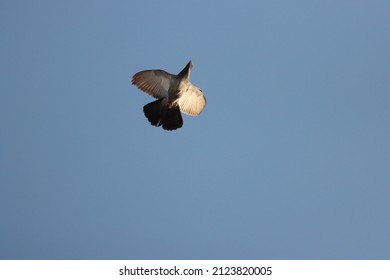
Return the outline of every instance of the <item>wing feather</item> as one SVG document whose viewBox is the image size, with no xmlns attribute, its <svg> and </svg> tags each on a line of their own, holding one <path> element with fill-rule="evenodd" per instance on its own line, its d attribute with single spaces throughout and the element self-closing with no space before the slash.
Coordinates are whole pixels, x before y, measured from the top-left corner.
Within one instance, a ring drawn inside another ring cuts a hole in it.
<svg viewBox="0 0 390 280">
<path fill-rule="evenodd" d="M 181 91 L 181 94 L 177 102 L 179 106 L 181 111 L 186 114 L 193 116 L 198 116 L 203 110 L 206 105 L 206 100 L 201 90 L 191 84 L 189 84 L 186 88 Z"/>
<path fill-rule="evenodd" d="M 170 85 L 172 80 L 175 76 L 169 73 L 162 70 L 144 70 L 146 71 L 141 71 L 135 74 L 132 78 L 132 84 L 137 86 L 141 90 L 154 97 L 158 99 L 163 98 L 168 98 L 168 93 Z"/>
</svg>

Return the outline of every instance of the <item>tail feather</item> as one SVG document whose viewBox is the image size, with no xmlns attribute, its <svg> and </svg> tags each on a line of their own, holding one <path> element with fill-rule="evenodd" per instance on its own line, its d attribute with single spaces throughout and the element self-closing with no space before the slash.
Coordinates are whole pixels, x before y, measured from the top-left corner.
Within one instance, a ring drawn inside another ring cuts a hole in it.
<svg viewBox="0 0 390 280">
<path fill-rule="evenodd" d="M 143 109 L 145 115 L 149 121 L 153 126 L 161 126 L 162 122 L 161 124 L 162 116 L 163 116 L 165 112 L 165 108 L 164 104 L 162 104 L 163 99 L 160 99 L 153 102 L 146 104 Z"/>
<path fill-rule="evenodd" d="M 149 103 L 145 105 L 143 110 L 146 117 L 152 125 L 157 126 L 161 126 L 162 124 L 163 129 L 168 130 L 174 130 L 183 126 L 183 122 L 179 106 L 177 105 L 170 108 L 168 104 L 165 99 L 160 99 L 153 102 Z"/>
<path fill-rule="evenodd" d="M 183 124 L 183 122 L 179 106 L 176 105 L 176 106 L 167 109 L 166 113 L 163 119 L 163 124 L 162 122 L 163 129 L 168 130 L 174 130 L 178 128 L 181 128 Z"/>
</svg>

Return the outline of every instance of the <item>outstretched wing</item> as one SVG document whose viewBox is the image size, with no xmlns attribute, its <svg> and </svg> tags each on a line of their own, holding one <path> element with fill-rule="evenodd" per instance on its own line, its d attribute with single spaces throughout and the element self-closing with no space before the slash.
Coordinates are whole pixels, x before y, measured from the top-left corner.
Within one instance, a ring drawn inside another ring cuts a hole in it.
<svg viewBox="0 0 390 280">
<path fill-rule="evenodd" d="M 178 98 L 177 102 L 180 108 L 181 112 L 192 116 L 196 116 L 200 115 L 200 114 L 206 105 L 206 101 L 205 97 L 200 89 L 194 86 L 190 83 L 181 89 L 181 93 L 179 98 Z"/>
<path fill-rule="evenodd" d="M 154 97 L 159 99 L 162 98 L 168 98 L 168 92 L 171 82 L 175 77 L 175 76 L 162 70 L 147 70 L 136 73 L 132 78 L 132 84 L 137 86 L 141 90 Z"/>
</svg>

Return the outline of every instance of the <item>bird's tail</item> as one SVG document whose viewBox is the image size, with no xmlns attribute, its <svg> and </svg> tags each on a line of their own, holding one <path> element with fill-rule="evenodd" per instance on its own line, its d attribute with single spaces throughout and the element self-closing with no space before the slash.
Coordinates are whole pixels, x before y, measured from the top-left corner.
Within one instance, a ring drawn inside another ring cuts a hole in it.
<svg viewBox="0 0 390 280">
<path fill-rule="evenodd" d="M 166 99 L 160 99 L 153 102 L 146 104 L 143 109 L 144 113 L 146 117 L 152 125 L 157 126 L 161 126 L 162 124 L 163 129 L 168 130 L 174 130 L 183 126 L 183 122 L 179 106 L 177 105 L 170 107 Z"/>
</svg>

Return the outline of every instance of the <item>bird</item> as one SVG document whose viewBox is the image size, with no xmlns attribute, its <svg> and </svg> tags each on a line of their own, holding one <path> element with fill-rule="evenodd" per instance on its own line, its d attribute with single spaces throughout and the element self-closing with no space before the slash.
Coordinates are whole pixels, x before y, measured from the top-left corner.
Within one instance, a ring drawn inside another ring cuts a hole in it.
<svg viewBox="0 0 390 280">
<path fill-rule="evenodd" d="M 161 126 L 165 130 L 171 131 L 183 127 L 183 121 L 181 112 L 191 116 L 199 116 L 206 105 L 206 99 L 201 89 L 195 86 L 189 81 L 192 64 L 191 59 L 180 73 L 176 75 L 167 72 L 163 70 L 146 70 L 138 72 L 132 77 L 132 84 L 138 87 L 140 90 L 157 99 L 157 100 L 147 104 L 143 107 L 143 112 L 150 123 L 154 126 Z"/>
</svg>

